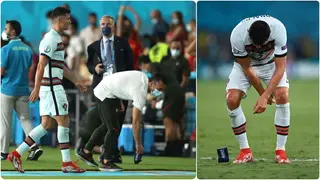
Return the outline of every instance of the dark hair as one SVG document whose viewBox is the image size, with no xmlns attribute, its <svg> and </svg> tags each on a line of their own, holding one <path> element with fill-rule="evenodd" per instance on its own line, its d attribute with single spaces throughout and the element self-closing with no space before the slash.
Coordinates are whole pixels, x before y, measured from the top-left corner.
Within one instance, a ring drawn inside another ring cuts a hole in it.
<svg viewBox="0 0 320 180">
<path fill-rule="evenodd" d="M 139 61 L 139 65 L 146 64 L 152 63 L 151 62 L 151 61 L 148 56 L 142 55 L 138 58 Z"/>
<path fill-rule="evenodd" d="M 97 17 L 96 13 L 92 12 L 88 14 L 90 15 L 88 16 L 93 17 L 97 18 Z"/>
<path fill-rule="evenodd" d="M 20 36 L 22 30 L 21 25 L 18 21 L 14 20 L 8 20 L 7 19 L 6 24 L 10 24 L 13 29 L 15 30 L 16 36 Z"/>
<path fill-rule="evenodd" d="M 179 21 L 179 24 L 184 24 L 183 17 L 182 13 L 180 11 L 176 11 L 175 10 L 174 15 L 175 13 Z"/>
<path fill-rule="evenodd" d="M 268 39 L 270 35 L 270 29 L 269 25 L 266 22 L 259 20 L 257 21 L 256 21 L 250 26 L 249 31 L 249 36 L 253 43 L 257 45 L 263 45 Z"/>
<path fill-rule="evenodd" d="M 78 24 L 74 23 L 69 24 L 72 25 L 70 26 L 76 30 L 78 30 Z"/>
<path fill-rule="evenodd" d="M 71 11 L 67 8 L 60 6 L 58 7 L 57 7 L 53 10 L 52 14 L 52 18 L 54 19 L 60 16 L 67 15 L 65 14 L 70 14 Z"/>
<path fill-rule="evenodd" d="M 48 12 L 47 10 L 46 17 L 46 18 L 50 18 L 51 19 L 52 18 L 52 14 L 53 10 L 49 10 Z"/>
<path fill-rule="evenodd" d="M 165 84 L 167 84 L 167 80 L 165 76 L 161 73 L 156 73 L 152 76 L 151 81 L 153 81 L 157 82 L 161 81 Z"/>
</svg>

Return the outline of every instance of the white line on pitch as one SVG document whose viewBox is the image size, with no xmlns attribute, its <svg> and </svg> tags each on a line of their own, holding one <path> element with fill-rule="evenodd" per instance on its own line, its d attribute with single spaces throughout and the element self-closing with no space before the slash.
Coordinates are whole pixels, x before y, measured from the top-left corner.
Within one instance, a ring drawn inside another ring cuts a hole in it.
<svg viewBox="0 0 320 180">
<path fill-rule="evenodd" d="M 300 158 L 294 158 L 292 159 L 288 158 L 293 162 L 319 162 L 319 159 L 315 158 L 308 159 Z M 274 159 L 260 158 L 254 158 L 255 161 L 274 161 Z M 213 157 L 200 157 L 200 160 L 217 160 L 217 158 Z M 228 159 L 235 159 L 235 157 L 231 157 Z"/>
</svg>

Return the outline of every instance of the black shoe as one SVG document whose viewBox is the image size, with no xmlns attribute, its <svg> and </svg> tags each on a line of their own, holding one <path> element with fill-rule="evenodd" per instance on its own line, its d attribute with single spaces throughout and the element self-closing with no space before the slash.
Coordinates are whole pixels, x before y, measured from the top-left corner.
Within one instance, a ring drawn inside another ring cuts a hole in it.
<svg viewBox="0 0 320 180">
<path fill-rule="evenodd" d="M 6 160 L 8 155 L 8 153 L 1 153 L 1 160 Z"/>
<path fill-rule="evenodd" d="M 120 163 L 121 165 L 122 161 L 122 158 L 120 154 L 118 155 L 113 156 L 112 160 L 111 161 L 111 162 L 116 163 Z M 103 153 L 98 157 L 98 161 L 102 163 L 103 159 L 104 159 L 103 154 Z"/>
<path fill-rule="evenodd" d="M 33 161 L 37 161 L 39 157 L 43 154 L 43 150 L 41 149 L 36 145 L 32 147 L 29 151 L 29 156 L 28 154 L 27 160 Z"/>
<path fill-rule="evenodd" d="M 115 164 L 111 162 L 107 162 L 109 163 L 102 163 L 102 165 L 99 169 L 100 171 L 104 171 L 115 172 L 123 171 L 123 169 Z"/>
<path fill-rule="evenodd" d="M 86 154 L 83 150 L 82 148 L 81 150 L 76 153 L 76 156 L 83 161 L 88 165 L 93 167 L 97 167 L 98 165 L 94 160 L 92 154 L 93 153 Z"/>
</svg>

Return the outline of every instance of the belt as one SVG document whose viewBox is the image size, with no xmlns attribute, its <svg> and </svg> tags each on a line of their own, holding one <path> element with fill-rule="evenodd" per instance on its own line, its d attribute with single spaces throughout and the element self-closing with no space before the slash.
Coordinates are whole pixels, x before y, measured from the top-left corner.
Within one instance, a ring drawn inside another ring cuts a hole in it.
<svg viewBox="0 0 320 180">
<path fill-rule="evenodd" d="M 262 64 L 260 64 L 252 65 L 252 67 L 264 66 L 265 65 L 270 64 L 274 62 L 274 59 L 271 60 L 266 63 Z"/>
</svg>

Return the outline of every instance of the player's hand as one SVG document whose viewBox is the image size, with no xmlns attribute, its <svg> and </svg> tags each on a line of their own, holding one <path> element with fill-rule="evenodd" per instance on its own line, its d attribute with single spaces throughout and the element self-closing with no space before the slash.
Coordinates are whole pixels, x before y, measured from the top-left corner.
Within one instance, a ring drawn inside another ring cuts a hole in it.
<svg viewBox="0 0 320 180">
<path fill-rule="evenodd" d="M 81 82 L 77 82 L 75 83 L 76 87 L 81 91 L 79 92 L 86 92 L 87 91 L 87 87 L 82 83 Z"/>
<path fill-rule="evenodd" d="M 137 144 L 136 145 L 136 153 L 139 154 L 143 154 L 144 152 L 144 148 L 141 143 Z"/>
<path fill-rule="evenodd" d="M 274 102 L 275 104 L 275 98 L 273 94 L 269 97 L 267 104 L 272 105 Z"/>
<path fill-rule="evenodd" d="M 125 107 L 122 101 L 121 100 L 120 107 L 120 112 L 124 112 L 125 108 Z"/>
<path fill-rule="evenodd" d="M 254 114 L 256 114 L 263 113 L 266 109 L 268 101 L 268 97 L 267 99 L 263 94 L 262 96 L 260 96 L 254 107 Z"/>
<path fill-rule="evenodd" d="M 101 74 L 104 70 L 103 68 L 103 64 L 101 63 L 100 63 L 96 65 L 95 70 L 97 74 Z"/>
<path fill-rule="evenodd" d="M 29 98 L 30 101 L 33 102 L 37 101 L 39 97 L 39 90 L 37 89 L 33 89 L 33 90 L 30 95 Z"/>
</svg>

